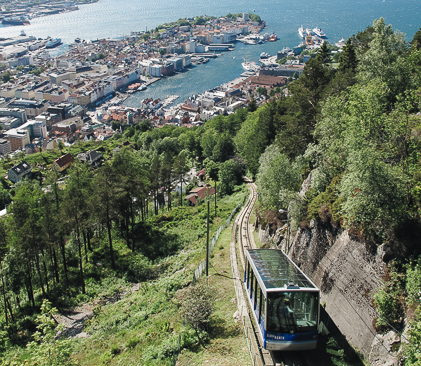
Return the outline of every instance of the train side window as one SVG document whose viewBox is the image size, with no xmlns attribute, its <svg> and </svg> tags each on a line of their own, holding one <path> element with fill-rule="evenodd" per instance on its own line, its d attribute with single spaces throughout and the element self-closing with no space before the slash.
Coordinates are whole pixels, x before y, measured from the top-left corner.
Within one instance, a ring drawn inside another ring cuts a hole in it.
<svg viewBox="0 0 421 366">
<path fill-rule="evenodd" d="M 250 264 L 248 261 L 247 266 L 247 272 L 246 277 L 247 275 L 246 279 L 247 283 L 247 288 L 248 290 L 250 285 L 250 281 L 251 271 Z"/>
<path fill-rule="evenodd" d="M 265 322 L 266 306 L 266 299 L 263 295 L 263 293 L 264 292 L 260 291 L 260 310 L 259 312 L 260 316 L 260 320 L 258 321 L 263 322 L 261 321 Z"/>
<path fill-rule="evenodd" d="M 253 288 L 254 278 L 254 274 L 252 270 L 250 273 L 250 285 L 249 290 L 250 294 L 250 298 L 253 298 Z"/>
<path fill-rule="evenodd" d="M 258 311 L 259 311 L 260 297 L 260 291 L 261 293 L 260 287 L 256 278 L 255 291 L 255 299 L 256 299 L 254 308 Z"/>
</svg>

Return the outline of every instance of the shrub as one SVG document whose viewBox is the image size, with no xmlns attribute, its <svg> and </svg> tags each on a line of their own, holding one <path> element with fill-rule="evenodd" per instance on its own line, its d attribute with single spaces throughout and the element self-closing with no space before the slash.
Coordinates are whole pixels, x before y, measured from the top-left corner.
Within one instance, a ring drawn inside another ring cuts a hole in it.
<svg viewBox="0 0 421 366">
<path fill-rule="evenodd" d="M 112 345 L 110 351 L 111 355 L 115 356 L 119 354 L 120 354 L 121 350 L 121 348 L 120 347 L 116 345 Z"/>
<path fill-rule="evenodd" d="M 134 337 L 129 339 L 128 339 L 126 343 L 126 348 L 135 348 L 138 343 L 140 342 L 140 338 L 138 337 Z"/>
<path fill-rule="evenodd" d="M 389 269 L 390 278 L 378 292 L 374 294 L 374 300 L 379 316 L 376 321 L 376 325 L 380 331 L 391 326 L 391 325 L 401 330 L 403 324 L 404 310 L 404 274 L 398 273 L 393 264 Z"/>
<path fill-rule="evenodd" d="M 195 331 L 200 343 L 204 346 L 203 341 L 199 333 L 200 330 L 207 330 L 210 318 L 214 310 L 215 294 L 214 289 L 203 282 L 200 282 L 195 285 L 192 285 L 179 292 L 178 297 L 180 304 L 180 312 L 187 324 L 191 326 Z"/>
<path fill-rule="evenodd" d="M 421 277 L 421 255 L 416 264 L 410 263 L 407 267 L 406 278 L 406 282 L 407 300 L 409 305 L 420 302 Z"/>
</svg>

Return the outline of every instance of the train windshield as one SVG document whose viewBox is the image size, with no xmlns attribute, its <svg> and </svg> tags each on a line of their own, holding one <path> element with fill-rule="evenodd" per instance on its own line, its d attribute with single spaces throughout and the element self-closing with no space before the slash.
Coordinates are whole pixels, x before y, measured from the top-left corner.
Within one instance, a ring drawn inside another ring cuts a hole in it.
<svg viewBox="0 0 421 366">
<path fill-rule="evenodd" d="M 268 293 L 267 331 L 272 332 L 304 332 L 316 330 L 318 322 L 318 307 L 319 301 L 317 292 L 310 292 L 280 292 Z"/>
</svg>

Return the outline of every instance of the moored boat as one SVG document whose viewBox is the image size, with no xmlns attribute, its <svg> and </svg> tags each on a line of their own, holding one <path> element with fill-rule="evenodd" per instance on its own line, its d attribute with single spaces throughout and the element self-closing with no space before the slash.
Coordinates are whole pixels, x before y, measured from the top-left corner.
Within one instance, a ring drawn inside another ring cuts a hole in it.
<svg viewBox="0 0 421 366">
<path fill-rule="evenodd" d="M 9 25 L 30 25 L 30 24 L 29 20 L 22 18 L 5 18 L 2 20 L 2 24 Z"/>
<path fill-rule="evenodd" d="M 50 48 L 54 48 L 58 46 L 62 43 L 60 38 L 55 38 L 57 39 L 50 39 L 46 44 L 45 48 L 50 49 Z"/>
<path fill-rule="evenodd" d="M 313 33 L 317 35 L 317 36 L 322 38 L 326 37 L 326 35 L 322 30 L 321 28 L 317 27 L 316 27 L 312 30 L 313 32 Z"/>
<path fill-rule="evenodd" d="M 301 38 L 305 38 L 305 37 L 307 34 L 305 28 L 301 25 L 300 29 L 299 27 L 298 30 L 299 34 Z"/>
<path fill-rule="evenodd" d="M 247 70 L 245 71 L 255 72 L 259 70 L 259 66 L 255 63 L 257 62 L 252 62 L 244 61 L 242 64 L 243 69 Z"/>
</svg>

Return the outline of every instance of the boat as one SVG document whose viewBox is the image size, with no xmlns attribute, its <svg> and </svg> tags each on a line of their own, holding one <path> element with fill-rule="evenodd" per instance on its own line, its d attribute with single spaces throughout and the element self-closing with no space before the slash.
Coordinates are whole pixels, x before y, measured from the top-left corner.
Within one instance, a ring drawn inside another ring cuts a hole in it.
<svg viewBox="0 0 421 366">
<path fill-rule="evenodd" d="M 298 31 L 301 38 L 305 38 L 306 34 L 307 35 L 306 31 L 302 25 L 300 26 L 302 27 L 298 28 Z"/>
<path fill-rule="evenodd" d="M 308 36 L 312 36 L 313 34 L 312 30 L 310 28 L 306 28 L 306 32 Z"/>
<path fill-rule="evenodd" d="M 314 34 L 321 38 L 327 37 L 326 36 L 326 35 L 322 30 L 321 28 L 317 27 L 316 27 L 312 30 Z"/>
<path fill-rule="evenodd" d="M 269 42 L 273 42 L 277 40 L 277 36 L 274 32 L 268 39 Z"/>
<path fill-rule="evenodd" d="M 269 57 L 271 55 L 267 54 L 269 53 L 263 52 L 260 54 L 260 58 L 263 59 L 265 59 Z"/>
<path fill-rule="evenodd" d="M 29 20 L 22 18 L 5 18 L 2 20 L 2 24 L 9 25 L 30 25 L 30 24 Z"/>
<path fill-rule="evenodd" d="M 50 39 L 46 44 L 45 48 L 49 49 L 54 48 L 58 46 L 62 43 L 60 38 L 55 38 L 57 39 Z"/>
<path fill-rule="evenodd" d="M 345 46 L 346 42 L 347 41 L 343 38 L 342 38 L 336 43 L 334 44 L 339 48 L 343 48 Z"/>
<path fill-rule="evenodd" d="M 259 66 L 255 63 L 257 62 L 249 62 L 245 61 L 241 64 L 244 70 L 252 72 L 255 72 L 259 70 Z"/>
</svg>

